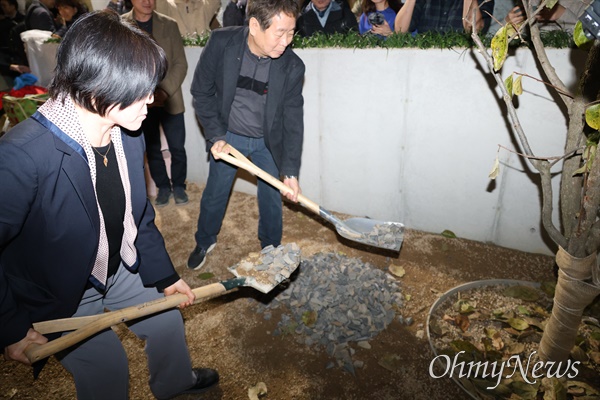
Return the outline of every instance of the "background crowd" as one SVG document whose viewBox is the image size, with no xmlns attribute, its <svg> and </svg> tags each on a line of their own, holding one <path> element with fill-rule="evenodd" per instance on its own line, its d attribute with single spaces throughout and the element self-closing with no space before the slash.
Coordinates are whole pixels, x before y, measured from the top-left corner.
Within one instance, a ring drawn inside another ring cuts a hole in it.
<svg viewBox="0 0 600 400">
<path fill-rule="evenodd" d="M 297 0 L 302 1 L 300 14 L 296 24 L 296 34 L 305 37 L 320 33 L 331 34 L 355 31 L 363 35 L 375 35 L 382 39 L 396 32 L 416 34 L 431 31 L 442 32 L 470 30 L 472 22 L 481 34 L 492 34 L 506 23 L 522 24 L 526 16 L 520 0 L 450 0 L 446 1 L 426 0 Z M 29 72 L 27 59 L 20 33 L 33 29 L 53 32 L 52 37 L 61 38 L 74 21 L 93 8 L 90 0 L 0 0 L 0 71 L 8 83 L 22 72 Z M 245 15 L 248 0 L 230 0 L 226 6 L 219 0 L 154 0 L 154 11 L 171 18 L 176 22 L 181 37 L 206 33 L 223 26 L 243 25 L 247 23 Z M 537 13 L 536 19 L 543 30 L 560 29 L 572 32 L 578 16 L 589 4 L 591 0 L 561 0 L 551 9 L 545 8 Z M 133 9 L 132 0 L 109 0 L 106 7 L 123 15 Z"/>
</svg>

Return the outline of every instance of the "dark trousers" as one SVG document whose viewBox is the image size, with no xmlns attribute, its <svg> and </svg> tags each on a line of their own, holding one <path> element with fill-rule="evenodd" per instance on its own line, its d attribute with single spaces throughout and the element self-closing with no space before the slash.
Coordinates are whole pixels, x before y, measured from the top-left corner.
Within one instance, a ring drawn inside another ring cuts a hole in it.
<svg viewBox="0 0 600 400">
<path fill-rule="evenodd" d="M 217 241 L 217 235 L 220 231 L 237 168 L 222 160 L 216 161 L 210 154 L 209 176 L 201 200 L 197 231 L 195 235 L 196 243 L 205 249 Z M 258 178 L 257 193 L 259 212 L 258 236 L 262 247 L 269 245 L 280 246 L 282 234 L 282 202 L 279 190 L 259 179 Z M 267 148 L 263 138 L 251 138 L 227 132 L 226 141 L 243 154 L 251 159 L 255 165 L 275 177 L 279 177 L 279 172 L 270 152 Z"/>
<path fill-rule="evenodd" d="M 163 107 L 153 107 L 148 109 L 148 114 L 142 125 L 146 143 L 146 152 L 151 176 L 158 188 L 168 188 L 179 186 L 185 188 L 185 182 L 187 174 L 187 159 L 185 149 L 185 126 L 183 113 L 173 115 L 165 111 Z M 166 166 L 161 149 L 160 130 L 161 124 L 162 125 L 171 156 L 171 180 L 168 176 Z"/>
<path fill-rule="evenodd" d="M 180 311 L 172 309 L 129 322 L 128 327 L 137 337 L 145 341 L 145 348 L 150 376 L 149 383 L 153 395 L 159 399 L 169 398 L 195 384 L 196 378 L 192 371 L 192 364 L 185 338 L 185 328 Z M 63 366 L 73 375 L 77 393 L 77 398 L 81 400 L 96 399 L 127 400 L 129 396 L 129 368 L 127 356 L 119 337 L 112 329 L 105 329 L 57 355 Z M 101 294 L 94 288 L 87 289 L 84 293 L 74 317 L 87 316 L 102 314 L 105 309 L 113 311 L 165 297 L 154 288 L 144 286 L 139 275 L 131 273 L 121 265 L 116 274 L 108 278 L 106 294 Z"/>
</svg>

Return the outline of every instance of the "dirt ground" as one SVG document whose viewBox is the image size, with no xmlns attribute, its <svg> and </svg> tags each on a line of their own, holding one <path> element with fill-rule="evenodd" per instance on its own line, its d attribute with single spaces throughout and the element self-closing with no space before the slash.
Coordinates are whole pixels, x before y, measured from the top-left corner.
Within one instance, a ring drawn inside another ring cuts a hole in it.
<svg viewBox="0 0 600 400">
<path fill-rule="evenodd" d="M 340 252 L 386 270 L 393 264 L 404 268 L 407 274 L 397 279 L 404 295 L 409 295 L 401 314 L 414 319 L 413 325 L 407 326 L 395 320 L 382 332 L 370 341 L 371 350 L 352 345 L 356 351 L 354 358 L 364 362 L 364 366 L 353 375 L 340 368 L 325 368 L 332 359 L 326 352 L 297 343 L 293 335 L 272 336 L 280 316 L 276 309 L 269 321 L 257 313 L 255 299 L 265 301 L 264 295 L 251 288 L 241 288 L 183 310 L 189 347 L 195 365 L 216 368 L 221 374 L 220 384 L 200 399 L 248 399 L 248 389 L 263 381 L 269 393 L 261 399 L 271 400 L 280 399 L 465 399 L 469 397 L 449 378 L 432 379 L 428 372 L 433 355 L 426 335 L 421 338 L 429 309 L 439 296 L 456 285 L 475 280 L 494 278 L 540 281 L 553 279 L 553 258 L 530 254 L 458 238 L 450 239 L 437 234 L 407 230 L 400 254 L 371 248 L 340 238 L 333 227 L 299 206 L 287 203 L 284 207 L 284 243 L 295 242 L 300 246 L 304 258 L 319 252 Z M 181 275 L 193 288 L 233 277 L 226 269 L 260 248 L 256 235 L 258 215 L 255 196 L 237 193 L 232 195 L 218 243 L 201 271 L 191 271 L 185 266 L 188 254 L 194 247 L 194 234 L 199 210 L 200 188 L 193 186 L 189 187 L 190 203 L 183 206 L 170 205 L 157 211 L 157 224 L 163 233 L 174 264 Z M 74 381 L 53 357 L 38 380 L 33 381 L 30 368 L 5 361 L 0 362 L 0 399 L 75 399 Z M 130 399 L 152 399 L 147 383 L 148 377 L 142 343 L 123 326 L 114 327 L 122 337 L 130 362 Z M 200 272 L 211 272 L 215 277 L 204 281 L 199 278 Z M 182 400 L 196 398 L 192 396 L 179 396 Z M 382 361 L 396 359 L 392 364 Z"/>
</svg>

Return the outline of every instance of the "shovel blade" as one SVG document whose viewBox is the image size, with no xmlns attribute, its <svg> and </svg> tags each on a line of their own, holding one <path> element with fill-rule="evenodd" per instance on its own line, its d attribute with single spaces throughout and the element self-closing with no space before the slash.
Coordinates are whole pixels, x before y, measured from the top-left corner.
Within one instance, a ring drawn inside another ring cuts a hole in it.
<svg viewBox="0 0 600 400">
<path fill-rule="evenodd" d="M 336 224 L 336 230 L 342 237 L 356 242 L 389 250 L 399 251 L 403 241 L 404 225 L 400 223 L 396 222 L 383 221 L 366 218 L 355 217 L 347 219 L 340 224 Z"/>
<path fill-rule="evenodd" d="M 259 261 L 253 260 L 253 262 L 243 261 L 229 268 L 230 272 L 234 274 L 236 277 L 244 279 L 243 286 L 248 286 L 265 293 L 269 292 L 282 282 L 290 278 L 290 276 L 297 268 L 300 262 L 301 257 L 299 247 L 294 243 L 282 245 L 274 249 L 271 245 L 262 250 Z"/>
</svg>

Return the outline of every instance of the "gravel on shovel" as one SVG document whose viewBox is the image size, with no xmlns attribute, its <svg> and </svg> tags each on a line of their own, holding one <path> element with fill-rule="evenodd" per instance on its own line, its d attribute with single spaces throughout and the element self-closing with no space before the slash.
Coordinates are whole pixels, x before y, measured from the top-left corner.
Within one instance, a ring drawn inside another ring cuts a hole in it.
<svg viewBox="0 0 600 400">
<path fill-rule="evenodd" d="M 243 276 L 254 280 L 254 287 L 266 293 L 283 281 L 289 278 L 297 267 L 300 261 L 300 249 L 296 243 L 289 243 L 291 244 L 281 245 L 276 248 L 271 245 L 266 247 L 259 253 L 251 253 L 243 260 L 228 269 L 237 277 Z"/>
<path fill-rule="evenodd" d="M 403 238 L 403 226 L 392 223 L 387 223 L 385 224 L 378 224 L 373 227 L 370 232 L 361 234 L 361 242 L 383 248 L 393 250 L 398 250 L 402 244 Z"/>
</svg>

